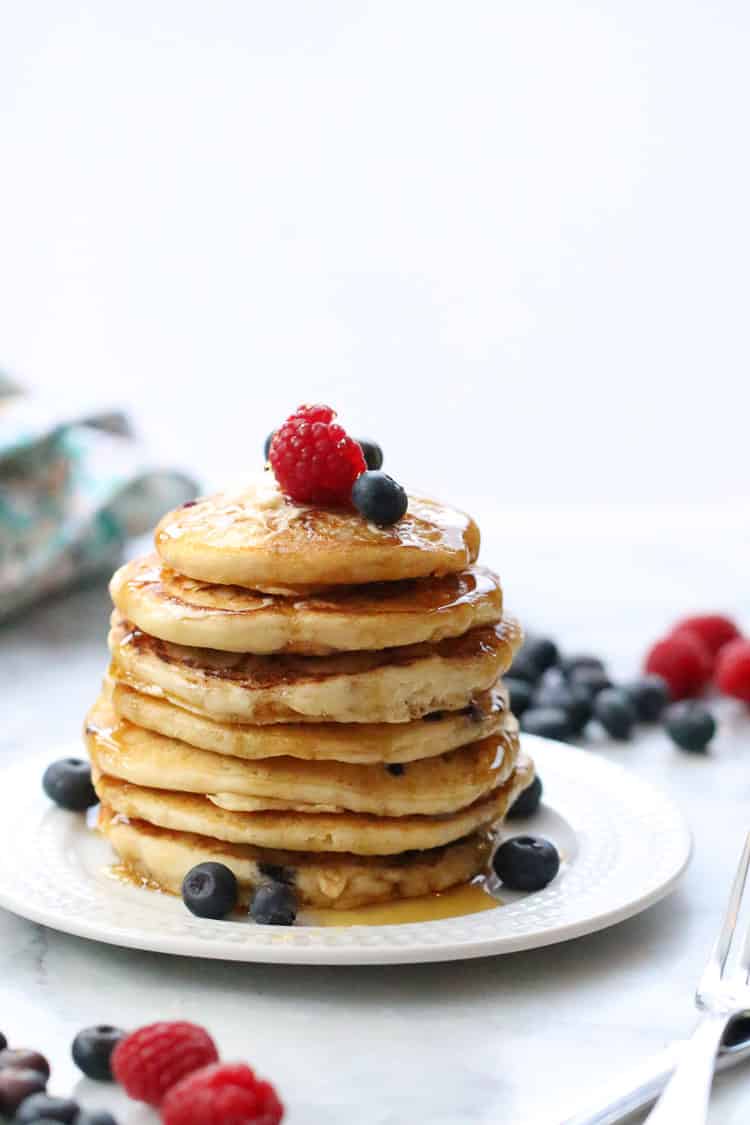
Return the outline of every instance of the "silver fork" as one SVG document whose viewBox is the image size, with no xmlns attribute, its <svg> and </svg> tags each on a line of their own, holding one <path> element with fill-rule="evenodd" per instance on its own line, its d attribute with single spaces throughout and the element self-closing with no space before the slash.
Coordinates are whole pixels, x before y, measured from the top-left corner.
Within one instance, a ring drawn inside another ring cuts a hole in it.
<svg viewBox="0 0 750 1125">
<path fill-rule="evenodd" d="M 723 923 L 696 992 L 696 1005 L 702 1015 L 693 1035 L 684 1045 L 676 1068 L 659 1101 L 647 1119 L 648 1125 L 705 1125 L 717 1053 L 723 1035 L 730 1021 L 739 1014 L 750 1009 L 750 987 L 747 982 L 750 965 L 750 926 L 743 942 L 739 955 L 730 959 L 750 866 L 750 834 L 748 834 L 736 873 Z"/>
</svg>

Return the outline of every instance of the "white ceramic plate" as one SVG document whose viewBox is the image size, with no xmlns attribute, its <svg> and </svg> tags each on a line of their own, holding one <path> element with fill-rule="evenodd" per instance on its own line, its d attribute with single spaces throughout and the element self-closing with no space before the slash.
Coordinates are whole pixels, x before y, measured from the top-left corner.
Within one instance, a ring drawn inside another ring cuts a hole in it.
<svg viewBox="0 0 750 1125">
<path fill-rule="evenodd" d="M 531 820 L 515 820 L 505 831 L 506 835 L 531 831 L 554 840 L 565 861 L 558 876 L 544 891 L 528 895 L 502 894 L 503 906 L 495 910 L 443 920 L 393 925 L 326 928 L 297 925 L 289 928 L 265 927 L 242 921 L 205 921 L 190 915 L 179 899 L 119 883 L 107 871 L 114 859 L 108 845 L 87 827 L 84 818 L 51 807 L 40 789 L 45 764 L 59 755 L 53 752 L 3 771 L 0 805 L 0 906 L 54 929 L 110 944 L 180 955 L 242 961 L 324 964 L 377 964 L 453 960 L 519 951 L 571 939 L 610 926 L 652 905 L 672 890 L 689 862 L 692 838 L 681 814 L 668 798 L 633 774 L 591 753 L 531 736 L 524 736 L 524 748 L 534 757 L 545 788 L 545 804 Z"/>
</svg>

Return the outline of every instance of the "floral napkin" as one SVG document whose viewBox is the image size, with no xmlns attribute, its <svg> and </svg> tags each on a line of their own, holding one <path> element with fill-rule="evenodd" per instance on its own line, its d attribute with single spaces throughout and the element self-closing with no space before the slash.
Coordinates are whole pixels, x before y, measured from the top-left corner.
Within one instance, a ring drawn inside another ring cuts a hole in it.
<svg viewBox="0 0 750 1125">
<path fill-rule="evenodd" d="M 133 437 L 124 413 L 97 411 L 67 418 L 58 404 L 26 394 L 0 374 L 0 622 L 45 595 L 116 566 L 127 538 L 147 531 L 166 510 L 197 495 L 197 484 L 185 474 L 155 466 Z"/>
</svg>

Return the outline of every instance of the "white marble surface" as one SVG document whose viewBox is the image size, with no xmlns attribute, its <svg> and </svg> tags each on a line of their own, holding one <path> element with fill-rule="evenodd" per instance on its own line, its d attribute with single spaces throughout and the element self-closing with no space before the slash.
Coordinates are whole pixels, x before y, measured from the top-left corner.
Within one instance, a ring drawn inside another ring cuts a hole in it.
<svg viewBox="0 0 750 1125">
<path fill-rule="evenodd" d="M 208 1025 L 226 1057 L 246 1058 L 279 1085 L 294 1125 L 392 1125 L 408 1121 L 438 1125 L 555 1123 L 594 1084 L 690 1029 L 692 989 L 717 925 L 744 833 L 748 827 L 750 721 L 739 707 L 725 706 L 713 754 L 706 759 L 681 755 L 657 732 L 624 747 L 595 741 L 596 751 L 626 764 L 669 790 L 681 804 L 696 834 L 695 859 L 681 888 L 666 902 L 608 932 L 546 950 L 467 963 L 387 968 L 297 968 L 196 962 L 105 947 L 45 930 L 0 913 L 0 1027 L 15 1044 L 32 1044 L 46 1052 L 54 1065 L 54 1090 L 68 1091 L 77 1080 L 67 1052 L 76 1029 L 102 1020 L 130 1027 L 157 1018 L 186 1017 Z M 499 565 L 511 603 L 531 625 L 547 627 L 571 648 L 592 647 L 609 657 L 617 674 L 632 673 L 647 641 L 686 608 L 726 607 L 750 626 L 748 515 L 741 510 L 499 512 L 486 506 L 477 510 L 485 531 L 485 558 Z M 0 751 L 7 763 L 42 741 L 51 747 L 73 738 L 105 664 L 106 592 L 96 587 L 42 607 L 0 633 L 0 682 L 4 685 Z M 739 1071 L 718 1080 L 711 1110 L 711 1125 L 744 1125 L 750 1113 L 750 1071 Z M 122 1125 L 154 1121 L 147 1111 L 117 1101 L 117 1093 L 83 1082 L 77 1089 L 84 1103 L 117 1107 Z"/>
</svg>

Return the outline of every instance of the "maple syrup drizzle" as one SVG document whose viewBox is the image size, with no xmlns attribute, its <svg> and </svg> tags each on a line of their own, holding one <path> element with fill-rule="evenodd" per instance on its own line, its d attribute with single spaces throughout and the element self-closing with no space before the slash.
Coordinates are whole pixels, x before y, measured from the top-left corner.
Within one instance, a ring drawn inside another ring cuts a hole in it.
<svg viewBox="0 0 750 1125">
<path fill-rule="evenodd" d="M 444 892 L 383 904 L 376 904 L 348 910 L 326 909 L 310 909 L 302 912 L 297 924 L 325 927 L 346 927 L 358 925 L 392 925 L 439 920 L 470 915 L 497 908 L 502 905 L 501 901 L 491 896 L 481 881 L 464 885 Z"/>
</svg>

